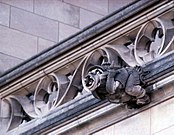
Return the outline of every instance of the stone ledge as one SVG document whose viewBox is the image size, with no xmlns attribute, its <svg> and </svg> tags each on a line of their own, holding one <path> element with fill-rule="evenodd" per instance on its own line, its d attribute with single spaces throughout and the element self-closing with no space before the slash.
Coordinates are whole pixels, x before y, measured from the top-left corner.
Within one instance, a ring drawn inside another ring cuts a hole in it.
<svg viewBox="0 0 174 135">
<path fill-rule="evenodd" d="M 78 133 L 88 133 L 88 134 L 96 132 L 111 125 L 116 123 L 133 116 L 157 105 L 170 99 L 174 97 L 174 91 L 173 82 L 170 83 L 156 90 L 151 94 L 151 98 L 152 100 L 150 104 L 143 107 L 139 109 L 129 109 L 124 105 L 111 104 L 105 101 L 100 101 L 96 99 L 91 95 L 89 94 L 83 96 L 78 99 L 73 100 L 59 107 L 51 113 L 41 118 L 35 119 L 29 122 L 24 124 L 13 130 L 8 132 L 8 135 L 19 134 L 25 135 L 30 134 L 47 134 L 53 132 L 52 134 L 56 133 L 73 134 L 78 135 Z M 87 129 L 84 127 L 88 127 Z M 73 121 L 73 126 L 72 124 Z"/>
<path fill-rule="evenodd" d="M 104 32 L 108 31 L 108 30 L 124 21 L 125 21 L 136 14 L 148 9 L 149 8 L 158 3 L 159 3 L 159 0 L 152 0 L 154 1 L 148 0 L 144 0 L 142 1 L 136 1 L 121 9 L 109 15 L 86 28 L 76 34 L 65 40 L 46 50 L 26 61 L 17 66 L 10 70 L 4 73 L 0 76 L 0 86 L 1 88 L 7 85 L 17 79 L 23 76 L 32 71 L 37 69 L 43 65 L 56 58 L 79 46 L 85 42 L 87 42 L 92 39 L 93 39 L 97 36 L 98 36 Z M 168 0 L 164 2 L 167 4 Z"/>
<path fill-rule="evenodd" d="M 9 132 L 8 134 L 28 134 L 32 134 L 40 132 L 40 133 L 46 131 L 44 130 L 48 130 L 53 127 L 51 126 L 61 125 L 62 123 L 66 123 L 67 121 L 71 121 L 71 119 L 76 118 L 76 119 L 80 118 L 80 115 L 87 112 L 92 109 L 106 102 L 107 101 L 102 101 L 95 99 L 91 94 L 87 94 L 64 104 L 61 106 L 57 108 L 52 112 L 47 115 L 37 119 L 32 120 L 29 122 L 25 124 L 23 124 L 17 128 Z"/>
<path fill-rule="evenodd" d="M 139 109 L 128 109 L 123 105 L 111 104 L 105 101 L 101 101 L 94 98 L 91 94 L 87 94 L 69 102 L 64 104 L 61 106 L 57 108 L 51 113 L 41 118 L 35 119 L 27 123 L 22 125 L 15 129 L 9 132 L 9 134 L 15 134 L 13 133 L 22 134 L 40 134 L 44 132 L 49 133 L 55 130 L 55 132 L 62 133 L 71 129 L 75 129 L 81 125 L 88 124 L 90 124 L 88 126 L 94 125 L 95 124 L 90 122 L 93 121 L 98 122 L 100 121 L 102 123 L 97 123 L 101 126 L 95 126 L 95 128 L 90 127 L 91 133 L 92 133 L 102 128 L 130 117 L 154 106 L 169 99 L 174 97 L 173 84 L 173 80 L 171 80 L 167 83 L 165 83 L 159 87 L 158 86 L 156 90 L 149 90 L 151 95 L 151 103 Z M 171 69 L 173 69 L 171 62 L 171 61 L 174 57 L 174 53 L 173 51 L 169 53 L 160 58 L 153 61 L 147 64 L 146 64 L 144 68 L 146 69 L 150 68 L 151 73 L 149 73 L 149 78 L 153 77 L 156 72 L 156 68 L 159 64 L 164 65 L 168 65 L 168 63 L 170 63 L 170 67 L 166 66 L 165 70 L 162 68 L 164 67 L 159 67 L 158 71 L 164 71 Z M 107 118 L 109 115 L 109 119 L 107 122 L 104 119 L 106 115 Z M 157 80 L 158 78 L 160 76 L 157 76 Z M 149 87 L 147 88 L 151 88 L 153 87 Z M 103 124 L 102 120 L 104 120 Z M 106 125 L 105 122 L 107 123 Z"/>
<path fill-rule="evenodd" d="M 91 120 L 81 124 L 65 132 L 62 133 L 68 135 L 70 134 L 73 135 L 88 134 L 92 134 L 99 131 L 100 130 L 112 125 L 119 122 L 129 118 L 142 112 L 168 100 L 169 100 L 174 97 L 174 93 L 173 88 L 174 90 L 173 83 L 171 83 L 153 92 L 152 97 L 152 103 L 139 109 L 127 109 L 125 105 L 116 106 L 107 111 L 101 115 Z M 62 131 L 59 129 L 58 129 L 57 131 Z M 56 131 L 52 133 L 54 134 Z M 58 132 L 56 133 L 60 133 Z"/>
</svg>

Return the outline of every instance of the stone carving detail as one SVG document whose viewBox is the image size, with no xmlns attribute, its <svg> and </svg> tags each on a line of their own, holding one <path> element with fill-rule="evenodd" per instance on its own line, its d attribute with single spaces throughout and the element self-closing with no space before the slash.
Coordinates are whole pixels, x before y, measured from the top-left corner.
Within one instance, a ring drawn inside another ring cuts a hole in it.
<svg viewBox="0 0 174 135">
<path fill-rule="evenodd" d="M 165 21 L 167 20 L 157 18 L 157 19 L 152 20 L 141 27 L 136 37 L 135 42 L 135 47 L 134 51 L 135 57 L 137 62 L 141 65 L 152 60 L 156 57 L 158 57 L 163 54 L 171 50 L 173 39 L 172 40 L 174 28 L 172 22 L 173 21 Z"/>
<path fill-rule="evenodd" d="M 69 81 L 67 77 L 63 75 L 49 74 L 51 75 L 46 76 L 40 80 L 36 88 L 36 90 L 34 94 L 34 101 L 35 113 L 36 111 L 37 115 L 41 115 L 45 114 L 56 107 L 61 104 L 62 100 L 62 97 L 65 96 L 66 89 L 69 83 Z"/>
<path fill-rule="evenodd" d="M 119 77 L 118 72 L 123 73 L 123 66 L 125 70 L 125 74 L 130 75 L 133 73 L 129 73 L 130 68 L 139 78 L 139 67 L 133 68 L 133 67 L 142 65 L 172 50 L 174 46 L 174 21 L 173 17 L 174 11 L 170 12 L 152 20 L 132 31 L 122 37 L 115 40 L 88 54 L 83 58 L 79 61 L 70 64 L 61 69 L 59 69 L 53 73 L 47 75 L 34 83 L 24 87 L 21 91 L 15 93 L 1 100 L 0 101 L 1 111 L 0 122 L 3 123 L 2 130 L 6 132 L 17 127 L 19 125 L 35 118 L 41 117 L 49 113 L 56 108 L 61 105 L 73 99 L 78 97 L 79 93 L 83 94 L 85 91 L 90 92 L 97 98 L 101 99 L 105 99 L 108 94 L 107 100 L 117 103 L 129 101 L 132 95 L 127 91 L 126 93 L 121 90 L 126 89 L 126 84 L 123 84 L 124 80 L 126 80 L 129 78 Z M 136 101 L 142 97 L 146 96 L 140 82 L 134 87 L 143 93 L 136 95 Z M 100 90 L 96 92 L 96 89 L 100 86 Z M 133 80 L 133 85 L 137 80 Z M 120 82 L 118 78 L 122 79 Z M 117 77 L 113 76 L 117 74 Z M 110 83 L 106 83 L 107 80 Z M 148 102 L 149 99 L 146 97 Z"/>
<path fill-rule="evenodd" d="M 18 125 L 22 123 L 24 117 L 22 108 L 20 104 L 16 99 L 12 97 L 9 97 L 7 98 L 2 101 L 1 102 L 1 106 L 4 108 L 2 108 L 3 110 L 1 112 L 1 120 L 0 122 L 4 124 L 1 124 L 2 133 L 5 130 L 10 130 L 17 127 Z"/>
</svg>

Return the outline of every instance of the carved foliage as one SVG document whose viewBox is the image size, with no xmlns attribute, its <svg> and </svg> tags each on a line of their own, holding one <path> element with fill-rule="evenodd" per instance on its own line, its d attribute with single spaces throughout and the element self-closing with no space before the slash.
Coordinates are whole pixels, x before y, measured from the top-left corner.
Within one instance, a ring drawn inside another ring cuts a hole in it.
<svg viewBox="0 0 174 135">
<path fill-rule="evenodd" d="M 99 67 L 105 63 L 105 64 L 109 63 L 115 67 L 131 66 L 142 65 L 172 50 L 174 46 L 174 25 L 173 18 L 174 11 L 171 11 L 166 15 L 156 18 L 144 24 L 138 28 L 110 43 L 88 54 L 79 62 L 71 63 L 68 67 L 70 68 L 65 67 L 45 76 L 36 82 L 37 83 L 33 86 L 30 85 L 26 87 L 26 92 L 22 92 L 22 90 L 12 95 L 0 100 L 1 106 L 1 112 L 0 121 L 4 132 L 8 131 L 16 127 L 21 124 L 31 120 L 35 118 L 41 117 L 49 113 L 57 107 L 77 97 L 79 93 L 83 94 L 85 92 L 84 90 L 92 92 L 101 82 L 95 81 L 87 81 L 90 83 L 86 83 L 86 77 L 90 72 L 91 74 L 88 79 L 94 80 L 92 74 L 99 74 L 104 71 Z M 94 66 L 98 68 L 93 69 Z"/>
</svg>

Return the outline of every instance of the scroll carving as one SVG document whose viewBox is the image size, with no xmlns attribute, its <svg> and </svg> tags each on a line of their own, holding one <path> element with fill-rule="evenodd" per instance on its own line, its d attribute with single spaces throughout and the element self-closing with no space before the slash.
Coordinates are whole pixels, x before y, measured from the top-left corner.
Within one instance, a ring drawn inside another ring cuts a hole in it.
<svg viewBox="0 0 174 135">
<path fill-rule="evenodd" d="M 21 124 L 31 120 L 35 118 L 41 117 L 49 113 L 57 107 L 73 99 L 78 97 L 78 95 L 86 92 L 92 92 L 94 96 L 98 98 L 103 99 L 106 91 L 101 89 L 106 88 L 105 83 L 108 74 L 105 74 L 105 71 L 109 69 L 112 73 L 111 68 L 114 72 L 118 69 L 125 67 L 135 67 L 136 65 L 140 66 L 172 50 L 174 46 L 174 19 L 173 17 L 174 11 L 170 11 L 170 12 L 152 20 L 123 36 L 97 49 L 83 57 L 79 62 L 75 62 L 75 64 L 69 66 L 69 69 L 63 68 L 56 71 L 45 76 L 39 80 L 32 87 L 32 84 L 26 87 L 26 92 L 20 91 L 13 94 L 5 98 L 0 101 L 2 107 L 1 114 L 1 123 L 3 123 L 3 131 L 6 132 L 10 130 L 15 128 Z M 114 84 L 112 88 L 111 86 L 107 86 L 108 90 L 110 94 L 110 100 L 117 103 L 123 102 L 125 101 L 120 101 L 117 94 L 114 95 L 114 91 L 112 90 L 121 87 L 120 83 L 111 79 L 110 82 Z M 95 89 L 101 86 L 100 92 L 101 94 L 96 93 Z M 130 97 L 125 95 L 122 93 L 123 99 L 129 100 Z"/>
</svg>

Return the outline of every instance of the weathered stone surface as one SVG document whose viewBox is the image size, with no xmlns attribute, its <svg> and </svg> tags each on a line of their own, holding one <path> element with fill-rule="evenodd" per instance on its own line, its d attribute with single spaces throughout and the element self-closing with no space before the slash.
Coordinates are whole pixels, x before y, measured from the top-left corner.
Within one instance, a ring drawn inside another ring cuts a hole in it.
<svg viewBox="0 0 174 135">
<path fill-rule="evenodd" d="M 63 22 L 67 24 L 71 24 L 70 25 L 78 27 L 79 23 L 79 8 L 63 2 L 55 0 L 52 0 L 50 3 L 50 0 L 36 0 L 35 3 L 35 13 L 39 14 L 46 17 Z"/>
<path fill-rule="evenodd" d="M 150 135 L 150 110 L 146 110 L 148 111 L 145 111 L 132 117 L 125 120 L 119 123 L 114 125 L 115 130 L 115 134 L 120 135 L 131 135 L 129 134 L 136 135 Z"/>
<path fill-rule="evenodd" d="M 0 73 L 2 73 L 7 70 L 15 66 L 23 61 L 24 60 L 20 59 L 7 55 L 3 54 L 4 53 L 0 53 Z"/>
<path fill-rule="evenodd" d="M 37 38 L 33 36 L 27 34 L 14 30 L 1 26 L 0 27 L 0 33 L 1 37 L 0 44 L 1 47 L 0 52 L 2 52 L 11 56 L 14 56 L 22 59 L 26 59 L 32 56 L 37 53 Z"/>
<path fill-rule="evenodd" d="M 56 43 L 54 42 L 40 38 L 38 38 L 38 52 L 40 52 L 50 47 Z"/>
<path fill-rule="evenodd" d="M 15 29 L 38 36 L 54 41 L 57 41 L 58 33 L 58 22 L 42 17 L 25 11 L 15 8 L 11 8 L 11 21 L 10 26 Z"/>
<path fill-rule="evenodd" d="M 69 3 L 73 5 L 74 5 L 87 9 L 100 14 L 105 15 L 108 13 L 108 0 L 93 0 L 92 2 L 89 0 L 64 0 L 64 2 Z"/>
<path fill-rule="evenodd" d="M 10 26 L 9 25 L 9 21 L 10 13 L 10 6 L 0 3 L 0 25 Z"/>
<path fill-rule="evenodd" d="M 116 135 L 114 134 L 115 130 L 114 125 L 113 126 L 107 127 L 107 128 L 100 131 L 96 133 L 93 134 L 95 135 Z"/>
<path fill-rule="evenodd" d="M 147 110 L 132 117 L 118 123 L 100 131 L 97 133 L 94 134 L 96 135 L 103 135 L 107 134 L 112 135 L 150 135 L 150 110 Z"/>
<path fill-rule="evenodd" d="M 174 133 L 174 126 L 167 128 L 161 131 L 154 134 L 151 135 L 173 135 Z"/>
<path fill-rule="evenodd" d="M 135 0 L 109 0 L 109 13 L 113 12 L 113 11 L 117 10 L 122 7 L 125 6 L 130 3 L 134 1 Z"/>
<path fill-rule="evenodd" d="M 73 34 L 74 34 L 80 30 L 74 27 L 72 27 L 70 26 L 65 24 L 59 23 L 59 41 L 60 41 L 72 35 Z"/>
<path fill-rule="evenodd" d="M 102 15 L 97 14 L 93 12 L 87 11 L 89 10 L 80 9 L 80 28 L 83 28 L 89 25 L 103 17 Z"/>
<path fill-rule="evenodd" d="M 91 95 L 90 94 L 86 94 L 77 99 L 72 100 L 67 103 L 64 104 L 57 108 L 49 114 L 45 116 L 41 117 L 37 119 L 35 119 L 27 123 L 25 123 L 18 127 L 13 130 L 12 130 L 7 134 L 12 135 L 13 135 L 16 133 L 23 135 L 30 134 L 35 134 L 33 133 L 40 134 L 41 134 L 42 131 L 39 129 L 42 129 L 47 130 L 47 129 L 52 127 L 51 124 L 55 124 L 67 119 L 71 118 L 78 117 L 78 113 L 81 111 L 82 111 L 82 113 L 85 108 L 89 108 L 94 105 L 99 104 L 100 104 L 100 101 L 96 99 Z"/>
<path fill-rule="evenodd" d="M 172 99 L 171 99 L 158 105 L 158 106 L 153 107 L 151 110 L 151 133 L 153 134 L 160 131 L 173 125 L 174 125 L 174 112 L 173 114 L 174 106 L 174 98 Z"/>
<path fill-rule="evenodd" d="M 16 7 L 27 10 L 27 11 L 31 11 L 32 13 L 33 9 L 33 0 L 0 0 L 0 2 L 2 2 Z"/>
</svg>

